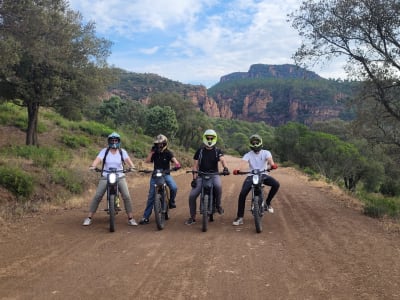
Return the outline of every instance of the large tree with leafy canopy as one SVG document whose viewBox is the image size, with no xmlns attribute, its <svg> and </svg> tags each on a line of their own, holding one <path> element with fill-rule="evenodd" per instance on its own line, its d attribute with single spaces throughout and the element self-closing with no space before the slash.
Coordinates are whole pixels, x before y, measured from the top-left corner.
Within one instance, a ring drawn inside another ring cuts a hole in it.
<svg viewBox="0 0 400 300">
<path fill-rule="evenodd" d="M 400 0 L 308 0 L 302 2 L 300 8 L 290 15 L 293 27 L 298 30 L 303 39 L 302 45 L 294 55 L 295 61 L 299 64 L 305 66 L 338 57 L 344 57 L 348 60 L 345 69 L 352 79 L 356 79 L 365 83 L 363 91 L 359 99 L 359 110 L 364 116 L 367 110 L 369 118 L 360 119 L 359 129 L 368 129 L 362 131 L 367 138 L 376 142 L 400 146 L 400 5 Z"/>
<path fill-rule="evenodd" d="M 95 25 L 91 22 L 83 24 L 81 14 L 71 10 L 67 1 L 61 0 L 2 0 L 0 4 L 0 95 L 1 99 L 14 102 L 27 107 L 28 115 L 28 122 L 26 134 L 26 145 L 38 145 L 37 132 L 39 107 L 54 107 L 68 117 L 75 118 L 79 117 L 80 109 L 84 107 L 88 100 L 95 98 L 104 91 L 105 81 L 111 78 L 108 74 L 106 59 L 110 53 L 111 42 L 95 37 Z"/>
</svg>

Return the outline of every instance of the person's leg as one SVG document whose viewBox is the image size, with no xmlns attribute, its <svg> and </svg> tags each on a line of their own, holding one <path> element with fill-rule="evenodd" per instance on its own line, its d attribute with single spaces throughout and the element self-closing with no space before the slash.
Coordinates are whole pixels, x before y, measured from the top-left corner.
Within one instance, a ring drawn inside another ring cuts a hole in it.
<svg viewBox="0 0 400 300">
<path fill-rule="evenodd" d="M 197 198 L 201 192 L 202 179 L 199 176 L 197 179 L 197 183 L 196 187 L 191 189 L 189 196 L 189 207 L 190 217 L 195 220 L 196 216 L 196 212 L 197 208 L 196 201 Z"/>
<path fill-rule="evenodd" d="M 89 209 L 88 217 L 90 218 L 94 215 L 98 208 L 99 204 L 101 201 L 106 191 L 107 185 L 107 181 L 105 177 L 102 177 L 99 181 L 95 194 L 90 204 Z"/>
<path fill-rule="evenodd" d="M 152 178 L 151 178 L 149 186 L 148 198 L 147 200 L 146 207 L 143 214 L 143 218 L 148 219 L 151 215 L 153 208 L 154 204 L 155 192 L 155 188 L 154 183 L 155 185 L 155 180 Z"/>
<path fill-rule="evenodd" d="M 242 218 L 244 217 L 245 205 L 245 201 L 248 194 L 251 188 L 252 184 L 252 178 L 251 176 L 247 176 L 247 177 L 243 183 L 242 188 L 239 195 L 238 200 L 237 218 Z"/>
<path fill-rule="evenodd" d="M 119 179 L 118 184 L 119 192 L 121 193 L 124 203 L 124 205 L 126 213 L 127 214 L 129 219 L 133 218 L 133 209 L 132 202 L 128 187 L 125 176 Z"/>
<path fill-rule="evenodd" d="M 222 185 L 220 176 L 213 176 L 213 182 L 215 201 L 216 207 L 219 214 L 223 214 L 224 211 L 221 204 L 222 192 Z"/>
<path fill-rule="evenodd" d="M 269 207 L 270 205 L 272 200 L 275 195 L 279 189 L 280 188 L 280 184 L 277 180 L 272 177 L 267 175 L 263 180 L 264 184 L 271 187 L 267 197 L 266 199 L 266 203 Z"/>
<path fill-rule="evenodd" d="M 171 175 L 167 175 L 165 176 L 166 184 L 168 185 L 170 192 L 170 203 L 169 201 L 170 208 L 175 208 L 176 206 L 175 200 L 177 192 L 177 186 L 172 176 Z"/>
</svg>

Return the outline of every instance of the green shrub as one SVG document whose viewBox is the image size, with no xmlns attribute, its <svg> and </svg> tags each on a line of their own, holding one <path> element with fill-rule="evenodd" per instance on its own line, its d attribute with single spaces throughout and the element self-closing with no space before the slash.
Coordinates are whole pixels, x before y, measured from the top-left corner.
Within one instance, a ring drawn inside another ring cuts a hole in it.
<svg viewBox="0 0 400 300">
<path fill-rule="evenodd" d="M 57 184 L 59 184 L 65 187 L 70 192 L 75 194 L 79 194 L 83 192 L 84 186 L 84 182 L 80 173 L 79 175 L 78 172 L 74 170 L 70 170 L 63 168 L 59 168 L 61 169 L 53 169 L 51 172 L 51 177 L 53 182 Z"/>
<path fill-rule="evenodd" d="M 54 165 L 56 162 L 65 161 L 69 159 L 69 155 L 64 151 L 55 148 L 47 147 L 40 147 L 40 148 L 32 146 L 16 146 L 11 148 L 14 155 L 22 157 L 26 159 L 30 159 L 33 161 L 34 165 L 45 168 L 48 168 Z"/>
<path fill-rule="evenodd" d="M 90 139 L 85 136 L 77 134 L 72 135 L 68 134 L 63 134 L 61 137 L 61 142 L 63 143 L 70 148 L 75 149 L 79 148 L 80 147 L 87 147 L 90 143 Z"/>
<path fill-rule="evenodd" d="M 92 135 L 98 136 L 102 136 L 106 137 L 114 131 L 114 130 L 107 126 L 103 124 L 97 122 L 91 121 L 83 121 L 79 123 L 79 126 L 81 130 L 88 133 Z"/>
<path fill-rule="evenodd" d="M 0 168 L 0 183 L 3 187 L 12 192 L 15 196 L 20 197 L 28 198 L 32 194 L 34 185 L 34 178 L 25 172 L 14 168 L 2 166 Z"/>
<path fill-rule="evenodd" d="M 400 200 L 397 198 L 385 198 L 381 197 L 377 198 L 370 197 L 365 199 L 366 203 L 364 207 L 364 214 L 376 218 L 381 218 L 385 216 L 388 216 L 392 218 L 400 218 Z"/>
</svg>

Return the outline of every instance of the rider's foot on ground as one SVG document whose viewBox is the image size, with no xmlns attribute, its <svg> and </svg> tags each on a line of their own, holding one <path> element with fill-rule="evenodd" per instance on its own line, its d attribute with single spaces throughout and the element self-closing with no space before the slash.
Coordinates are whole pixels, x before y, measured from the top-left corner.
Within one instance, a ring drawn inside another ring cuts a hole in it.
<svg viewBox="0 0 400 300">
<path fill-rule="evenodd" d="M 87 226 L 91 224 L 92 223 L 92 219 L 88 217 L 86 219 L 85 217 L 83 224 L 81 225 L 86 226 Z"/>
<path fill-rule="evenodd" d="M 222 206 L 218 206 L 220 207 L 217 207 L 217 210 L 220 215 L 223 215 L 224 213 L 224 208 L 223 210 Z"/>
<path fill-rule="evenodd" d="M 265 206 L 267 211 L 270 213 L 274 213 L 274 210 L 271 205 L 267 205 Z"/>
<path fill-rule="evenodd" d="M 147 218 L 142 218 L 139 223 L 141 225 L 149 224 L 149 219 Z"/>
<path fill-rule="evenodd" d="M 128 225 L 135 226 L 137 226 L 138 225 L 136 221 L 134 221 L 136 220 L 132 218 L 128 220 Z"/>
<path fill-rule="evenodd" d="M 209 222 L 214 222 L 214 220 L 213 215 L 210 215 L 209 218 Z"/>
<path fill-rule="evenodd" d="M 238 218 L 235 219 L 232 224 L 234 226 L 238 226 L 243 224 L 243 218 L 238 217 Z"/>
<path fill-rule="evenodd" d="M 184 223 L 187 225 L 191 225 L 196 223 L 195 219 L 191 217 L 192 218 L 190 218 Z"/>
<path fill-rule="evenodd" d="M 176 208 L 176 204 L 174 203 L 169 203 L 169 208 L 172 209 Z"/>
</svg>

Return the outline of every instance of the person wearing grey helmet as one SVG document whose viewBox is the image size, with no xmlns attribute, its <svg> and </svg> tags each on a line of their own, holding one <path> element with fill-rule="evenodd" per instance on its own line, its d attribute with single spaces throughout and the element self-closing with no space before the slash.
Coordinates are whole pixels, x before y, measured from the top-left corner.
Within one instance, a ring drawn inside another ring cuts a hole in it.
<svg viewBox="0 0 400 300">
<path fill-rule="evenodd" d="M 108 170 L 111 168 L 116 168 L 119 170 L 123 170 L 123 164 L 125 163 L 133 170 L 134 165 L 126 150 L 121 147 L 121 139 L 119 133 L 113 132 L 107 138 L 108 147 L 101 149 L 89 168 L 90 170 L 94 170 L 99 163 L 103 162 L 102 170 Z M 96 192 L 90 204 L 88 216 L 84 219 L 83 226 L 91 225 L 93 216 L 97 210 L 100 203 L 106 191 L 107 185 L 107 177 L 105 172 L 103 172 L 98 184 Z M 136 226 L 138 225 L 133 216 L 133 211 L 131 198 L 124 174 L 121 173 L 117 176 L 120 176 L 118 184 L 124 203 L 125 210 L 128 217 L 128 225 Z"/>
</svg>

